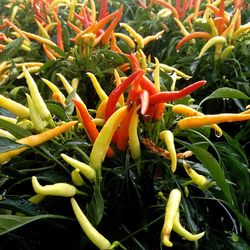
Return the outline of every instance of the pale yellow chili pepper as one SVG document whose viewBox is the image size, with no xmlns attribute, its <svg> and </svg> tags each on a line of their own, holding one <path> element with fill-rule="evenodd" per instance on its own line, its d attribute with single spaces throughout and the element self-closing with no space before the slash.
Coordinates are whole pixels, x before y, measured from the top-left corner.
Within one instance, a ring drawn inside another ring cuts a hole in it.
<svg viewBox="0 0 250 250">
<path fill-rule="evenodd" d="M 74 169 L 71 173 L 71 178 L 74 184 L 74 185 L 79 186 L 79 187 L 84 185 L 85 182 L 84 181 L 80 174 L 80 170 L 76 168 L 77 169 Z"/>
<path fill-rule="evenodd" d="M 0 130 L 0 137 L 4 137 L 7 138 L 11 140 L 16 140 L 15 136 L 13 135 L 9 132 L 5 130 L 1 129 Z"/>
<path fill-rule="evenodd" d="M 130 37 L 125 34 L 121 33 L 114 33 L 115 37 L 118 37 L 124 40 L 132 51 L 134 50 L 136 46 L 134 42 Z"/>
<path fill-rule="evenodd" d="M 160 68 L 168 73 L 176 72 L 177 74 L 178 75 L 187 80 L 193 77 L 188 75 L 187 75 L 179 70 L 175 68 L 162 63 L 158 64 L 160 65 Z"/>
<path fill-rule="evenodd" d="M 160 91 L 160 66 L 159 61 L 155 56 L 154 60 L 155 58 L 155 62 L 154 77 L 154 83 L 155 87 L 158 92 Z"/>
<path fill-rule="evenodd" d="M 115 68 L 114 70 L 114 74 L 116 87 L 117 86 L 120 84 L 121 84 L 121 79 L 117 70 Z M 119 106 L 124 106 L 125 104 L 124 97 L 123 93 L 119 98 L 118 103 L 121 105 Z"/>
<path fill-rule="evenodd" d="M 144 46 L 148 44 L 150 42 L 156 40 L 160 38 L 164 32 L 164 30 L 163 30 L 159 32 L 154 35 L 148 36 L 143 39 L 144 43 Z"/>
</svg>

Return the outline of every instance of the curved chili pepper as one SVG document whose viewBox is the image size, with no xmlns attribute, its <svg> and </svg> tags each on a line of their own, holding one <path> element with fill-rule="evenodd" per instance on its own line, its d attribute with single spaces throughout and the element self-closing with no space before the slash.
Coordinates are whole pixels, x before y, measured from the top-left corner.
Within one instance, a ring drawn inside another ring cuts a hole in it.
<svg viewBox="0 0 250 250">
<path fill-rule="evenodd" d="M 150 2 L 154 3 L 158 3 L 158 4 L 163 6 L 171 10 L 174 17 L 178 18 L 179 20 L 179 16 L 178 12 L 174 6 L 167 2 L 163 0 L 153 0 Z"/>
<path fill-rule="evenodd" d="M 142 88 L 143 89 L 147 90 L 147 92 L 148 92 L 150 96 L 156 93 L 157 93 L 157 91 L 155 87 L 155 86 L 152 81 L 150 81 L 144 74 L 140 81 L 140 85 Z"/>
<path fill-rule="evenodd" d="M 0 163 L 3 163 L 9 161 L 12 157 L 16 156 L 25 151 L 31 147 L 35 147 L 43 143 L 48 141 L 64 132 L 73 126 L 78 122 L 76 121 L 72 121 L 56 127 L 39 134 L 29 136 L 16 141 L 18 143 L 26 145 L 26 146 L 16 149 L 12 150 L 2 153 L 0 153 Z"/>
<path fill-rule="evenodd" d="M 72 100 L 78 111 L 79 111 L 80 117 L 79 117 L 89 138 L 93 143 L 99 135 L 99 132 L 95 124 L 92 120 L 86 108 L 86 107 L 83 106 L 81 102 L 74 98 Z M 109 148 L 107 154 L 108 157 L 113 157 L 114 155 L 113 149 Z"/>
<path fill-rule="evenodd" d="M 108 0 L 102 0 L 100 11 L 98 19 L 99 22 L 101 20 L 108 15 L 108 8 L 107 10 L 108 6 Z"/>
<path fill-rule="evenodd" d="M 76 168 L 77 169 L 74 169 L 71 173 L 71 178 L 74 184 L 74 185 L 79 186 L 79 187 L 84 185 L 85 182 L 84 181 L 80 173 L 80 170 Z"/>
<path fill-rule="evenodd" d="M 138 70 L 133 73 L 119 85 L 110 93 L 107 104 L 106 108 L 105 119 L 108 120 L 108 119 L 114 112 L 116 108 L 116 105 L 118 101 L 120 96 L 128 87 L 132 82 L 141 78 L 144 72 L 142 71 L 144 70 Z"/>
<path fill-rule="evenodd" d="M 188 95 L 197 89 L 205 85 L 206 81 L 205 80 L 201 80 L 201 81 L 196 82 L 178 91 L 167 91 L 157 92 L 157 93 L 150 96 L 150 104 L 154 104 L 163 103 L 171 101 L 177 100 L 186 96 L 187 95 Z"/>
<path fill-rule="evenodd" d="M 173 244 L 170 240 L 170 235 L 173 228 L 175 218 L 177 214 L 179 207 L 181 199 L 181 193 L 179 189 L 173 189 L 170 193 L 168 200 L 166 205 L 165 214 L 164 224 L 162 229 L 161 238 L 163 244 L 168 247 L 172 247 L 174 245 Z"/>
<path fill-rule="evenodd" d="M 132 54 L 127 54 L 128 59 L 129 58 L 133 71 L 134 72 L 141 69 L 140 63 L 139 62 L 137 58 L 131 53 Z"/>
<path fill-rule="evenodd" d="M 74 198 L 71 198 L 71 204 L 77 220 L 78 220 L 79 223 L 84 232 L 93 244 L 97 246 L 100 250 L 105 250 L 110 249 L 111 245 L 111 244 L 103 235 L 99 233 L 96 229 L 90 222 L 81 209 Z"/>
<path fill-rule="evenodd" d="M 57 42 L 58 48 L 59 48 L 64 51 L 63 38 L 62 29 L 62 25 L 60 21 L 58 19 L 57 24 Z"/>
<path fill-rule="evenodd" d="M 50 185 L 46 185 L 44 186 L 40 185 L 40 184 L 35 176 L 33 176 L 32 179 L 32 185 L 35 192 L 42 195 L 57 196 L 67 197 L 71 197 L 78 193 L 80 192 L 76 189 L 76 187 L 67 183 L 57 183 Z"/>
</svg>

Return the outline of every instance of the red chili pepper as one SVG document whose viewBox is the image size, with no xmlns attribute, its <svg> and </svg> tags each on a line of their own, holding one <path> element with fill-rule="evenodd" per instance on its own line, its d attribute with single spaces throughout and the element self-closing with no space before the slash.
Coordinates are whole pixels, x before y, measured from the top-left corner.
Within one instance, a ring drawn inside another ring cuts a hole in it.
<svg viewBox="0 0 250 250">
<path fill-rule="evenodd" d="M 132 54 L 127 54 L 128 59 L 129 58 L 132 68 L 132 69 L 135 73 L 135 71 L 141 69 L 141 67 L 139 62 L 137 58 Z"/>
<path fill-rule="evenodd" d="M 126 101 L 126 105 L 128 106 L 129 110 L 131 106 L 135 103 L 136 99 L 138 96 L 138 90 L 139 84 L 139 80 L 135 81 L 134 81 L 128 94 L 127 100 Z"/>
<path fill-rule="evenodd" d="M 161 120 L 162 118 L 163 112 L 164 114 L 165 107 L 164 103 L 161 103 L 157 104 L 157 105 L 155 109 L 154 118 L 156 120 Z"/>
<path fill-rule="evenodd" d="M 58 48 L 59 48 L 64 51 L 63 39 L 62 30 L 62 25 L 60 21 L 58 19 L 57 24 L 57 42 Z"/>
<path fill-rule="evenodd" d="M 178 91 L 167 91 L 157 92 L 157 93 L 150 96 L 150 104 L 154 104 L 163 103 L 171 101 L 177 100 L 191 93 L 197 89 L 203 86 L 206 82 L 205 80 L 201 80 L 201 81 L 196 82 Z"/>
<path fill-rule="evenodd" d="M 99 132 L 95 124 L 92 120 L 87 110 L 82 104 L 82 103 L 78 101 L 79 100 L 73 98 L 72 100 L 74 104 L 79 112 L 77 113 L 81 116 L 79 118 L 82 123 L 87 134 L 89 138 L 92 142 L 94 142 L 99 134 Z M 106 155 L 109 157 L 113 157 L 114 153 L 112 149 L 110 147 Z"/>
<path fill-rule="evenodd" d="M 108 4 L 108 0 L 103 0 L 102 3 L 99 16 L 98 19 L 99 21 L 108 15 L 108 9 L 107 11 Z"/>
<path fill-rule="evenodd" d="M 106 109 L 105 116 L 105 120 L 106 120 L 115 112 L 116 106 L 117 103 L 120 96 L 128 87 L 134 80 L 139 80 L 137 79 L 142 78 L 143 72 L 144 74 L 143 70 L 138 70 L 133 73 L 119 85 L 110 93 L 107 104 Z"/>
<path fill-rule="evenodd" d="M 129 130 L 128 130 L 131 117 L 135 108 L 136 107 L 132 107 L 126 115 L 120 126 L 120 127 L 117 132 L 117 148 L 122 151 L 125 151 L 127 147 L 129 135 Z"/>
<path fill-rule="evenodd" d="M 155 86 L 152 81 L 151 81 L 144 75 L 140 81 L 140 85 L 142 88 L 143 89 L 147 90 L 149 94 L 149 95 L 153 95 L 153 94 L 157 93 L 157 91 L 155 87 Z"/>
<path fill-rule="evenodd" d="M 141 114 L 144 115 L 145 115 L 148 109 L 149 105 L 149 94 L 147 90 L 143 89 L 142 89 L 139 95 L 140 96 L 141 104 Z"/>
</svg>

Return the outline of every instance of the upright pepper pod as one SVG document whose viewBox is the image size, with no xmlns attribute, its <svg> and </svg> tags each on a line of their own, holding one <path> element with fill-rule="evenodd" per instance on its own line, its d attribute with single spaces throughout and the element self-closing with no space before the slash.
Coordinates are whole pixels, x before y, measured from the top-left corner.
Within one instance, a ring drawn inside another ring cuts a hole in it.
<svg viewBox="0 0 250 250">
<path fill-rule="evenodd" d="M 171 161 L 171 168 L 172 172 L 175 172 L 177 165 L 177 157 L 174 142 L 174 137 L 173 133 L 169 130 L 165 130 L 160 133 L 160 139 L 164 141 L 166 143 L 167 149 L 169 152 L 170 157 Z"/>
</svg>

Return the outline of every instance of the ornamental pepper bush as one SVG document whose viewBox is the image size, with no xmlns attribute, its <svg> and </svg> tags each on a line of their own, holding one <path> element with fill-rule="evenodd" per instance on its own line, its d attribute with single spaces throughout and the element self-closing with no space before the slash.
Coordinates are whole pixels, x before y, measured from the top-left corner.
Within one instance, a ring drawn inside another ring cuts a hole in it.
<svg viewBox="0 0 250 250">
<path fill-rule="evenodd" d="M 249 5 L 247 1 L 206 1 L 128 0 L 124 1 L 106 0 L 5 0 L 0 3 L 0 121 L 0 221 L 1 249 L 168 249 L 248 249 L 250 232 L 249 207 L 250 187 L 248 146 L 250 112 L 249 101 L 249 38 Z"/>
</svg>

